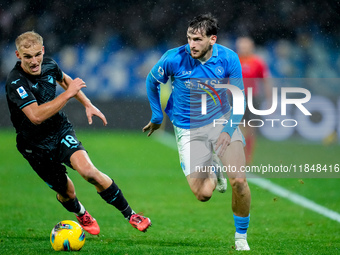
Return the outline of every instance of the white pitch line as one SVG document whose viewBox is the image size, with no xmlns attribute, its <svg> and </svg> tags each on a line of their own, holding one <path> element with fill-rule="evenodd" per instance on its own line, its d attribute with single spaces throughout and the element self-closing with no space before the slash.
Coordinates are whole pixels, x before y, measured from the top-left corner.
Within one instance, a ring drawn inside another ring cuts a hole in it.
<svg viewBox="0 0 340 255">
<path fill-rule="evenodd" d="M 327 208 L 316 203 L 315 202 L 295 193 L 288 190 L 264 178 L 248 178 L 247 181 L 269 191 L 274 194 L 287 199 L 296 204 L 306 208 L 310 210 L 320 214 L 328 218 L 336 221 L 340 223 L 340 214 Z"/>
<path fill-rule="evenodd" d="M 260 187 L 274 194 L 284 198 L 298 205 L 308 209 L 335 221 L 340 222 L 340 214 L 316 203 L 315 202 L 295 193 L 288 190 L 274 183 L 267 179 L 263 178 L 247 178 L 248 182 Z M 157 141 L 170 148 L 177 150 L 177 147 L 174 136 L 166 132 L 158 132 L 154 137 Z"/>
</svg>

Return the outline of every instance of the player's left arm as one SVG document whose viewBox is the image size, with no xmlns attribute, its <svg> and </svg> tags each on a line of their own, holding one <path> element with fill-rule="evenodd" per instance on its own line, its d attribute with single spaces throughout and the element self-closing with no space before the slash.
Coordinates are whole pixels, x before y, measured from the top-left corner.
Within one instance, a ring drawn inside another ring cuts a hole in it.
<svg viewBox="0 0 340 255">
<path fill-rule="evenodd" d="M 82 91 L 80 91 L 73 97 L 75 98 L 85 107 L 86 113 L 88 120 L 88 122 L 91 126 L 92 122 L 92 117 L 95 116 L 99 117 L 103 122 L 103 123 L 106 127 L 107 121 L 105 116 L 98 108 L 94 106 L 91 102 Z M 66 90 L 73 79 L 68 75 L 63 72 L 63 76 L 61 81 L 58 81 L 61 87 L 62 87 Z"/>
<path fill-rule="evenodd" d="M 235 114 L 232 112 L 229 120 L 225 127 L 223 129 L 219 137 L 215 146 L 215 151 L 218 152 L 218 156 L 223 156 L 227 148 L 230 144 L 231 142 L 231 138 L 233 134 L 239 125 L 239 124 L 242 120 L 243 116 L 243 114 Z M 244 100 L 244 110 L 246 107 L 246 100 Z M 244 89 L 243 92 L 243 98 L 245 99 Z"/>
<path fill-rule="evenodd" d="M 224 127 L 219 137 L 215 146 L 215 151 L 217 151 L 219 156 L 223 156 L 227 148 L 230 144 L 231 142 L 231 138 L 234 132 L 237 128 L 243 117 L 243 114 L 234 114 L 234 107 L 227 125 Z M 246 102 L 245 98 L 244 87 L 242 76 L 242 71 L 240 62 L 237 56 L 235 54 L 234 56 L 234 62 L 229 76 L 229 80 L 230 84 L 235 86 L 237 87 L 242 91 L 244 103 L 244 111 L 246 107 Z"/>
</svg>

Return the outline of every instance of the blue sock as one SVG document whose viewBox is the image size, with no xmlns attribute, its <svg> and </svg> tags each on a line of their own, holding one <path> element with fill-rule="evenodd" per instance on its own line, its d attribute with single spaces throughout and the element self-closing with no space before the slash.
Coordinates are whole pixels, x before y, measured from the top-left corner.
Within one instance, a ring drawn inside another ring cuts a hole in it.
<svg viewBox="0 0 340 255">
<path fill-rule="evenodd" d="M 247 216 L 249 217 L 241 217 L 233 215 L 234 216 L 234 220 L 236 229 L 236 232 L 240 234 L 246 234 L 247 232 L 248 226 L 249 228 L 250 215 Z"/>
</svg>

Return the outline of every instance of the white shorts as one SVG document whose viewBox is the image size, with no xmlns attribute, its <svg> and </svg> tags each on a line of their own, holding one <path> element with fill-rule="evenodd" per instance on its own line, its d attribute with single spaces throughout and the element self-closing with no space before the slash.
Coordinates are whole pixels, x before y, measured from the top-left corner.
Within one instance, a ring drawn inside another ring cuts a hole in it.
<svg viewBox="0 0 340 255">
<path fill-rule="evenodd" d="M 217 141 L 225 125 L 215 125 L 215 128 L 213 122 L 207 125 L 199 128 L 189 129 L 185 129 L 174 126 L 174 130 L 176 138 L 180 161 L 181 167 L 186 177 L 191 173 L 194 173 L 197 168 L 211 166 L 212 164 L 212 156 L 214 152 L 214 148 Z M 237 141 L 241 141 L 245 146 L 245 141 L 243 136 L 238 126 L 231 138 L 231 142 Z M 230 119 L 230 112 L 221 117 L 221 119 Z"/>
</svg>

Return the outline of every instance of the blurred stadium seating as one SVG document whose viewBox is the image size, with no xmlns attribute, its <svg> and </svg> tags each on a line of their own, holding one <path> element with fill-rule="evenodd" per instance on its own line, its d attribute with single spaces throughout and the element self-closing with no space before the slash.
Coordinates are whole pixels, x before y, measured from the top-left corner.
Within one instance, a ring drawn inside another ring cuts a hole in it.
<svg viewBox="0 0 340 255">
<path fill-rule="evenodd" d="M 340 28 L 336 25 L 339 21 L 339 1 L 315 1 L 261 0 L 257 1 L 245 0 L 238 3 L 228 5 L 222 1 L 210 1 L 209 6 L 203 1 L 176 0 L 146 1 L 139 0 L 131 1 L 69 1 L 63 0 L 48 2 L 18 0 L 11 2 L 0 0 L 0 97 L 3 105 L 5 92 L 4 88 L 6 77 L 16 62 L 14 40 L 19 34 L 28 30 L 34 30 L 43 36 L 47 55 L 53 57 L 60 65 L 63 71 L 74 77 L 81 77 L 87 82 L 86 94 L 93 100 L 104 103 L 115 100 L 128 100 L 139 105 L 149 117 L 146 99 L 145 78 L 150 69 L 167 49 L 187 43 L 185 36 L 188 19 L 201 12 L 211 12 L 219 18 L 221 28 L 218 38 L 218 42 L 233 49 L 236 36 L 248 35 L 253 37 L 258 46 L 257 51 L 267 62 L 274 78 L 334 78 L 320 85 L 318 82 L 298 83 L 318 95 L 323 95 L 336 102 L 340 94 L 340 87 L 337 79 L 340 75 Z M 7 125 L 8 121 L 1 121 L 0 126 Z M 278 82 L 275 86 L 287 86 Z"/>
</svg>

